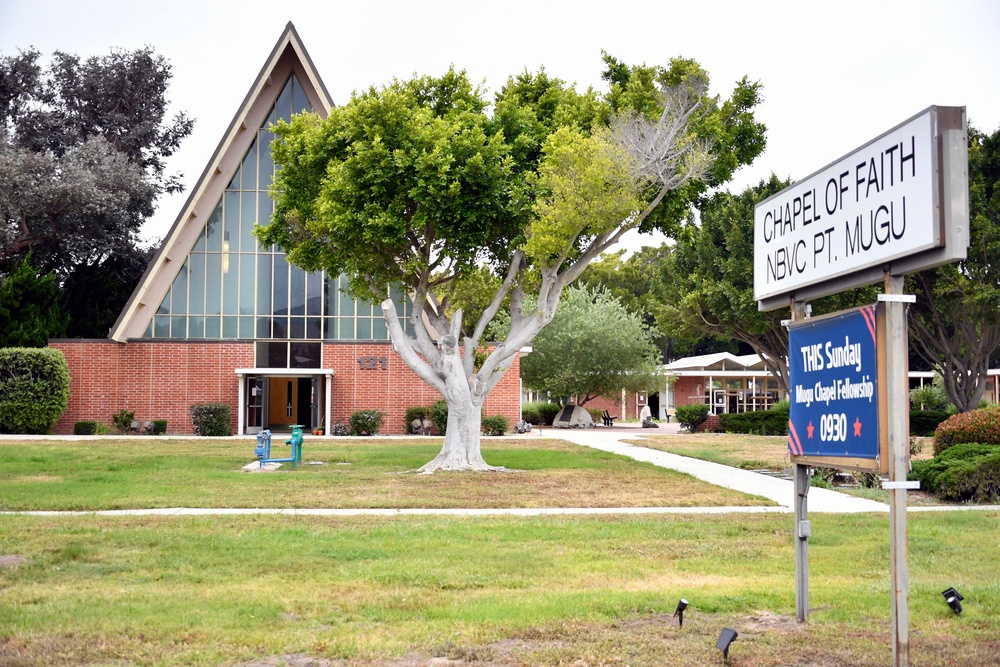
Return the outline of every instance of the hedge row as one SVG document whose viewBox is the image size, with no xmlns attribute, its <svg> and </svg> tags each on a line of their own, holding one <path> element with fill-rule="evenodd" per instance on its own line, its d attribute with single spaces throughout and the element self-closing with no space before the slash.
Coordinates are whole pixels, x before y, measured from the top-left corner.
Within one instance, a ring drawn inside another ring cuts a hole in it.
<svg viewBox="0 0 1000 667">
<path fill-rule="evenodd" d="M 789 410 L 786 402 L 771 410 L 740 413 L 719 414 L 720 422 L 720 430 L 729 433 L 767 435 L 787 435 L 788 430 Z M 910 435 L 925 436 L 934 435 L 935 429 L 950 416 L 946 411 L 923 411 L 915 410 L 910 412 Z"/>
<path fill-rule="evenodd" d="M 777 409 L 739 413 L 719 414 L 720 424 L 720 430 L 729 433 L 764 435 L 787 435 L 788 431 L 789 413 L 788 406 L 785 404 Z"/>
<path fill-rule="evenodd" d="M 1000 445 L 981 443 L 959 443 L 950 447 L 932 459 L 915 461 L 908 479 L 920 481 L 922 489 L 934 493 L 944 500 L 992 503 L 1000 501 Z"/>
<path fill-rule="evenodd" d="M 938 426 L 950 417 L 950 413 L 944 410 L 910 410 L 910 435 L 925 437 L 933 436 Z"/>
<path fill-rule="evenodd" d="M 67 407 L 70 393 L 70 375 L 64 355 L 61 351 L 49 348 L 1 348 L 0 353 L 0 432 L 23 434 L 46 434 L 52 429 Z"/>
</svg>

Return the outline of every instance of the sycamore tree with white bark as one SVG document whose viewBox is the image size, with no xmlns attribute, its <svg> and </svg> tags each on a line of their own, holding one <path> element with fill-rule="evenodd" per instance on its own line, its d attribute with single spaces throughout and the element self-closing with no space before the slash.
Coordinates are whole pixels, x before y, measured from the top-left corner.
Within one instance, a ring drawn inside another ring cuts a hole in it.
<svg viewBox="0 0 1000 667">
<path fill-rule="evenodd" d="M 694 202 L 710 188 L 728 181 L 737 168 L 752 161 L 764 149 L 764 127 L 752 115 L 760 99 L 760 86 L 743 77 L 727 100 L 710 94 L 708 74 L 693 60 L 673 59 L 668 66 L 630 66 L 604 54 L 608 92 L 580 91 L 543 71 L 512 76 L 492 100 L 462 72 L 451 70 L 440 77 L 422 76 L 359 92 L 325 119 L 307 113 L 277 126 L 273 151 L 277 168 L 272 193 L 276 208 L 270 224 L 255 230 L 262 245 L 278 244 L 299 267 L 349 275 L 352 294 L 381 305 L 394 347 L 404 362 L 448 401 L 448 422 L 442 451 L 420 470 L 497 470 L 483 459 L 480 446 L 482 404 L 523 348 L 554 318 L 562 291 L 597 257 L 632 229 L 674 231 Z M 463 276 L 486 268 L 496 276 L 496 291 L 475 322 L 464 323 L 456 288 Z M 412 301 L 412 336 L 401 327 L 393 300 L 385 299 L 388 284 L 401 286 Z M 504 341 L 486 341 L 486 326 L 503 310 L 509 313 L 510 329 Z"/>
</svg>

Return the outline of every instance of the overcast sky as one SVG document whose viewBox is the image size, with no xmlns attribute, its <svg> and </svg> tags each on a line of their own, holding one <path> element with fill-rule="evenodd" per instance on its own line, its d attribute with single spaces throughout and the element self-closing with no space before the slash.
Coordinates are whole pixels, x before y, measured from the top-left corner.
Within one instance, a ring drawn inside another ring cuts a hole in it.
<svg viewBox="0 0 1000 667">
<path fill-rule="evenodd" d="M 628 63 L 665 64 L 674 55 L 697 59 L 712 76 L 712 92 L 727 97 L 742 75 L 761 82 L 765 99 L 756 114 L 767 126 L 767 150 L 752 167 L 740 171 L 728 189 L 741 190 L 774 172 L 783 177 L 803 178 L 933 104 L 967 107 L 969 120 L 979 129 L 992 132 L 1000 127 L 1000 3 L 994 0 L 804 1 L 621 0 L 606 2 L 384 0 L 380 2 L 217 0 L 0 0 L 0 52 L 7 55 L 32 46 L 47 55 L 57 49 L 85 56 L 106 54 L 112 47 L 133 49 L 149 45 L 173 64 L 173 78 L 168 93 L 174 111 L 183 110 L 197 120 L 193 132 L 169 163 L 170 172 L 183 172 L 188 191 L 202 171 L 288 20 L 293 22 L 336 104 L 343 104 L 353 91 L 416 74 L 441 74 L 451 63 L 496 92 L 510 75 L 544 66 L 552 76 L 601 89 L 601 49 Z M 188 193 L 163 200 L 143 231 L 146 238 L 165 235 Z M 647 237 L 629 243 L 656 241 Z"/>
</svg>

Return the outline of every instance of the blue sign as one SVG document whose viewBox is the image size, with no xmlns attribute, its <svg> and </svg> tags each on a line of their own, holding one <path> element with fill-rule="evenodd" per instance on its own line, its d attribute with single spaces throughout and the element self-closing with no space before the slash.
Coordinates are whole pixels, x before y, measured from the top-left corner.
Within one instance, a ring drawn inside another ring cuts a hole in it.
<svg viewBox="0 0 1000 667">
<path fill-rule="evenodd" d="M 827 317 L 792 324 L 789 328 L 790 415 L 788 443 L 790 454 L 798 456 L 849 457 L 875 459 L 879 453 L 878 404 L 875 306 L 868 306 Z"/>
</svg>

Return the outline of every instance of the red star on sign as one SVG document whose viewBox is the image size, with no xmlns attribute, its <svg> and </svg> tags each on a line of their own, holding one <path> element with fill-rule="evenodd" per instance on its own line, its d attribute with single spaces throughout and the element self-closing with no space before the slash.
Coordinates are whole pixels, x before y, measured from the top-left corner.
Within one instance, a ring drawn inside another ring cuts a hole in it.
<svg viewBox="0 0 1000 667">
<path fill-rule="evenodd" d="M 812 423 L 810 422 L 807 427 L 807 437 L 808 439 L 812 439 L 814 431 L 814 427 Z"/>
<path fill-rule="evenodd" d="M 857 417 L 853 425 L 854 427 L 854 436 L 859 437 L 861 436 L 862 423 L 860 421 Z"/>
</svg>

